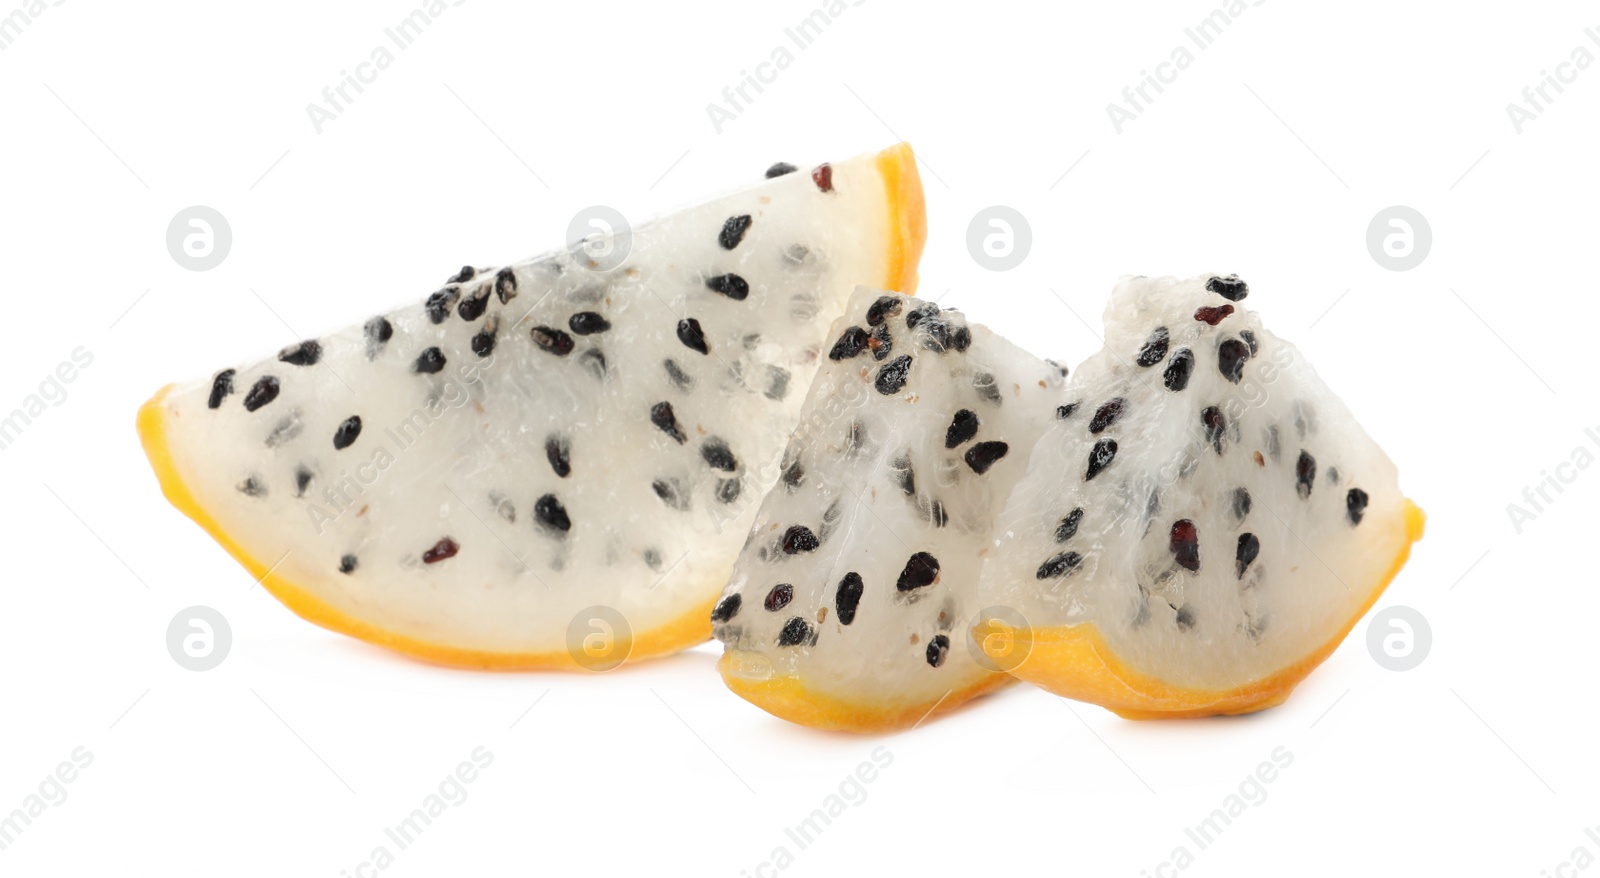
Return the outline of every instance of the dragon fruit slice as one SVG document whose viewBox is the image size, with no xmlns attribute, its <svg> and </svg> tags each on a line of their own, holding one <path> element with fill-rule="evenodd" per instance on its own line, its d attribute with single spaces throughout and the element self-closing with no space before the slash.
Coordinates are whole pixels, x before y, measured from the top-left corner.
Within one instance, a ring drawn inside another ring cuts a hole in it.
<svg viewBox="0 0 1600 878">
<path fill-rule="evenodd" d="M 714 635 L 726 645 L 719 668 L 733 692 L 781 718 L 820 728 L 872 731 L 910 726 L 936 709 L 945 711 L 1012 679 L 968 644 L 979 568 L 990 541 L 994 517 L 1025 470 L 1030 449 L 1052 425 L 1062 397 L 1065 370 L 1041 360 L 957 313 L 914 298 L 860 289 L 831 331 L 827 356 L 782 462 L 782 480 L 765 499 L 728 585 L 712 613 Z"/>
<path fill-rule="evenodd" d="M 1246 713 L 1274 706 L 1338 645 L 1402 566 L 1422 529 L 1423 514 L 1400 493 L 1396 468 L 1293 346 L 1265 329 L 1256 314 L 1242 309 L 1248 286 L 1235 276 L 1187 279 L 1124 278 L 1105 312 L 1105 349 L 1076 370 L 1056 429 L 1035 448 L 1025 477 L 996 525 L 997 547 L 981 573 L 981 599 L 1013 609 L 1023 619 L 1009 631 L 1024 658 L 1012 672 L 1055 693 L 1102 705 L 1130 719 Z"/>
<path fill-rule="evenodd" d="M 138 414 L 143 445 L 169 500 L 208 532 L 289 608 L 316 624 L 431 661 L 468 667 L 594 667 L 570 633 L 607 635 L 606 653 L 637 659 L 675 651 L 709 637 L 709 614 L 797 417 L 820 359 L 825 330 L 858 283 L 914 288 L 925 229 L 920 181 L 905 144 L 801 173 L 776 164 L 761 184 L 633 228 L 626 261 L 605 272 L 582 247 L 500 268 L 464 268 L 424 299 L 286 349 L 273 358 L 160 391 Z"/>
</svg>

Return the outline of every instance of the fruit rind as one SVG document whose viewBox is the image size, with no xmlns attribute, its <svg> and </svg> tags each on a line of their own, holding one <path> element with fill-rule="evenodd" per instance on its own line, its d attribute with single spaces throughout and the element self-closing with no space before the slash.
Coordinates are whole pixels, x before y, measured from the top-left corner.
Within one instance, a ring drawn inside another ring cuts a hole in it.
<svg viewBox="0 0 1600 878">
<path fill-rule="evenodd" d="M 1094 623 L 1005 630 L 1027 657 L 1010 672 L 1017 677 L 1063 697 L 1098 704 L 1127 719 L 1163 719 L 1248 714 L 1281 704 L 1298 684 L 1333 652 L 1382 594 L 1407 561 L 1412 544 L 1423 535 L 1425 516 L 1420 508 L 1407 499 L 1403 515 L 1405 539 L 1386 575 L 1377 583 L 1361 606 L 1331 638 L 1296 662 L 1249 683 L 1226 690 L 1200 690 L 1175 687 L 1126 666 L 1110 648 Z"/>
</svg>

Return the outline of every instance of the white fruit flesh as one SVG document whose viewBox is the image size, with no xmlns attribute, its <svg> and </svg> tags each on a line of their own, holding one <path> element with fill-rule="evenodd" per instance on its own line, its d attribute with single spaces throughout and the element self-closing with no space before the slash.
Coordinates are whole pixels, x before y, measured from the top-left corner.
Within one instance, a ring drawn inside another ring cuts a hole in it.
<svg viewBox="0 0 1600 878">
<path fill-rule="evenodd" d="M 992 521 L 1026 467 L 1029 449 L 1053 422 L 1064 384 L 1063 371 L 952 312 L 917 299 L 863 289 L 830 333 L 825 361 L 782 462 L 784 477 L 766 498 L 714 617 L 714 634 L 726 644 L 723 673 L 732 690 L 779 716 L 812 725 L 863 730 L 911 724 L 934 707 L 948 709 L 1006 678 L 969 648 L 966 633 L 978 608 L 974 603 L 977 572 L 990 544 Z"/>
<path fill-rule="evenodd" d="M 1033 631 L 1091 625 L 1121 668 L 1172 689 L 1217 692 L 1243 688 L 1309 659 L 1313 665 L 1377 596 L 1414 536 L 1395 467 L 1294 346 L 1264 329 L 1257 315 L 1209 288 L 1207 283 L 1241 297 L 1233 279 L 1205 276 L 1189 280 L 1124 278 L 1104 314 L 1106 348 L 1076 370 L 1067 392 L 1076 407 L 1034 450 L 1026 477 L 997 524 L 998 549 L 982 572 L 982 600 L 1015 608 Z M 1020 675 L 1053 689 L 1085 697 L 1046 666 Z M 1098 433 L 1091 430 L 1098 410 L 1120 398 L 1122 414 Z M 1090 478 L 1091 459 L 1106 439 L 1116 444 L 1115 455 Z M 1194 359 L 1186 385 L 1175 377 L 1185 350 Z M 1159 327 L 1168 333 L 1165 353 L 1149 343 Z M 1081 509 L 1074 534 L 1062 522 Z M 1237 359 L 1237 382 L 1223 373 Z"/>
<path fill-rule="evenodd" d="M 914 283 L 922 204 L 908 148 L 832 164 L 829 192 L 803 170 L 635 227 L 626 261 L 607 272 L 567 250 L 446 285 L 444 308 L 417 302 L 384 315 L 392 334 L 383 342 L 363 322 L 316 338 L 321 356 L 310 366 L 271 359 L 236 369 L 228 392 L 213 409 L 214 379 L 167 389 L 141 413 L 141 431 L 168 493 L 241 559 L 295 610 L 320 623 L 442 662 L 487 666 L 569 665 L 568 627 L 580 610 L 599 605 L 618 611 L 636 637 L 707 609 L 726 576 L 814 375 L 825 330 L 857 283 Z M 258 381 L 276 380 L 277 397 L 252 411 L 245 405 Z M 342 449 L 334 437 L 350 418 L 360 418 L 360 434 Z"/>
</svg>

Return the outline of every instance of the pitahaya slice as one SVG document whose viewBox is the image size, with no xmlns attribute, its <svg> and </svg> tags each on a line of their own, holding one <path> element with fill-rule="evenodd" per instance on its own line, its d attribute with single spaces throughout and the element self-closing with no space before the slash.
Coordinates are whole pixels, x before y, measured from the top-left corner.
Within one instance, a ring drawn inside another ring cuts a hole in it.
<svg viewBox="0 0 1600 878">
<path fill-rule="evenodd" d="M 1131 718 L 1247 713 L 1281 703 L 1297 683 L 1331 653 L 1398 571 L 1422 529 L 1423 515 L 1400 493 L 1396 468 L 1294 346 L 1265 329 L 1257 315 L 1239 305 L 1249 288 L 1232 275 L 1189 279 L 1123 278 L 1104 315 L 1105 348 L 1074 372 L 1058 425 L 1033 451 L 1028 472 L 996 525 L 997 547 L 981 574 L 980 599 L 1015 610 L 1014 648 L 1026 656 L 1012 673 L 1062 696 L 1092 702 Z"/>
<path fill-rule="evenodd" d="M 997 513 L 1025 470 L 1030 449 L 1052 425 L 1062 398 L 1065 370 L 1027 353 L 955 311 L 898 294 L 861 290 L 831 331 L 827 356 L 782 462 L 782 480 L 764 500 L 732 578 L 713 612 L 714 635 L 726 645 L 719 668 L 732 691 L 781 718 L 820 728 L 871 731 L 905 727 L 1011 681 L 1007 674 L 970 646 L 966 634 L 974 620 L 977 577 Z"/>
<path fill-rule="evenodd" d="M 286 349 L 276 357 L 162 391 L 139 412 L 139 432 L 165 493 L 290 608 L 317 624 L 425 659 L 460 666 L 510 668 L 594 666 L 570 647 L 569 628 L 582 610 L 599 606 L 622 616 L 602 620 L 622 655 L 636 659 L 673 652 L 709 637 L 708 616 L 767 487 L 821 357 L 824 333 L 856 284 L 914 288 L 925 228 L 920 183 L 909 147 L 902 145 L 806 173 L 776 165 L 759 185 L 635 227 L 625 263 L 603 273 L 568 250 L 498 269 L 464 268 L 435 292 L 404 307 Z"/>
</svg>

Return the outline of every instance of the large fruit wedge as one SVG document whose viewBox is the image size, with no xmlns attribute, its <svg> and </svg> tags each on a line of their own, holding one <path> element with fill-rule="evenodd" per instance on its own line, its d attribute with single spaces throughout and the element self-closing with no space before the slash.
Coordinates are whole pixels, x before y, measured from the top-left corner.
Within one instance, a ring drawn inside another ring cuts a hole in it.
<svg viewBox="0 0 1600 878">
<path fill-rule="evenodd" d="M 1396 574 L 1422 530 L 1423 514 L 1400 493 L 1396 468 L 1295 348 L 1266 329 L 1241 303 L 1249 288 L 1235 276 L 1186 279 L 1126 278 L 1117 286 L 1105 314 L 1105 348 L 1074 373 L 1057 427 L 1042 440 L 996 529 L 997 549 L 985 565 L 980 586 L 981 600 L 1010 609 L 1014 619 L 1005 631 L 989 631 L 984 643 L 1011 652 L 1015 675 L 1064 696 L 1102 705 L 1128 718 L 1247 713 L 1276 705 L 1335 648 Z"/>
<path fill-rule="evenodd" d="M 161 390 L 138 414 L 139 433 L 165 494 L 294 612 L 320 625 L 427 660 L 479 668 L 612 667 L 622 660 L 670 653 L 707 638 L 709 612 L 767 487 L 821 357 L 825 331 L 858 283 L 913 288 L 925 233 L 921 187 L 909 146 L 805 171 L 775 164 L 761 184 L 635 227 L 623 262 L 621 236 L 500 268 L 466 268 L 406 306 L 287 348 L 276 357 Z"/>
<path fill-rule="evenodd" d="M 1026 468 L 1029 451 L 1051 424 L 1062 400 L 1065 370 L 1041 360 L 954 312 L 914 298 L 862 289 L 830 333 L 830 350 L 784 457 L 781 482 L 765 499 L 728 587 L 713 613 L 714 633 L 726 646 L 719 668 L 730 690 L 779 717 L 818 728 L 869 731 L 903 728 L 1009 682 L 1010 676 L 974 648 L 966 635 L 976 613 L 976 580 L 995 517 Z"/>
</svg>

